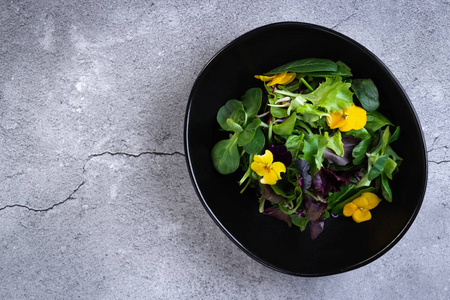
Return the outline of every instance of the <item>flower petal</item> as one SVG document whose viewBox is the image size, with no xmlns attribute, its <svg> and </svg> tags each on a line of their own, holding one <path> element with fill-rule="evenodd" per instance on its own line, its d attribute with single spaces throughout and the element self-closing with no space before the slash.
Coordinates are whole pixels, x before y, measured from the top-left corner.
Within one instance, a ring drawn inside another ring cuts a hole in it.
<svg viewBox="0 0 450 300">
<path fill-rule="evenodd" d="M 253 76 L 257 79 L 261 79 L 260 80 L 265 82 L 268 81 L 269 81 L 274 78 L 274 76 L 270 76 L 258 75 Z"/>
<path fill-rule="evenodd" d="M 259 181 L 263 184 L 274 185 L 278 180 L 279 179 L 277 173 L 276 173 L 271 170 L 267 172 L 263 175 L 263 178 Z"/>
<path fill-rule="evenodd" d="M 366 198 L 368 202 L 367 206 L 362 208 L 370 209 L 368 210 L 375 208 L 381 201 L 381 200 L 376 194 L 368 192 L 364 192 L 366 193 L 362 193 L 362 196 Z"/>
<path fill-rule="evenodd" d="M 358 206 L 351 202 L 345 205 L 343 209 L 343 215 L 347 217 L 348 217 L 352 216 L 354 212 L 358 209 Z"/>
<path fill-rule="evenodd" d="M 287 73 L 286 77 L 284 78 L 284 82 L 281 84 L 286 84 L 284 85 L 288 84 L 293 81 L 296 77 L 296 73 Z"/>
<path fill-rule="evenodd" d="M 338 128 L 344 125 L 346 121 L 343 114 L 342 114 L 338 112 L 334 112 L 336 113 L 331 113 L 328 117 L 327 115 L 326 121 L 331 130 L 332 129 Z"/>
<path fill-rule="evenodd" d="M 296 73 L 290 73 L 285 72 L 277 74 L 276 74 L 272 80 L 266 85 L 271 86 L 278 84 L 283 84 L 283 85 L 287 84 L 291 82 L 295 79 L 296 75 Z"/>
<path fill-rule="evenodd" d="M 365 125 L 367 121 L 367 114 L 366 112 L 363 108 L 353 105 L 351 107 L 347 109 L 347 108 L 343 110 L 343 113 L 347 115 L 344 125 L 340 126 L 339 130 L 344 132 L 352 130 L 352 129 L 357 130 L 362 129 Z"/>
<path fill-rule="evenodd" d="M 254 155 L 253 160 L 255 162 L 261 163 L 266 165 L 269 166 L 272 164 L 273 160 L 273 155 L 271 151 L 267 150 L 266 149 L 264 155 Z"/>
<path fill-rule="evenodd" d="M 283 72 L 283 73 L 276 74 L 272 80 L 266 85 L 271 86 L 272 86 L 280 83 L 282 78 L 284 78 L 286 76 L 287 72 Z"/>
<path fill-rule="evenodd" d="M 357 198 L 352 201 L 353 205 L 354 204 L 360 208 L 366 208 L 368 205 L 368 201 L 365 197 L 361 196 Z"/>
<path fill-rule="evenodd" d="M 273 172 L 277 175 L 278 179 L 281 179 L 281 175 L 280 174 L 281 172 L 285 173 L 286 172 L 286 168 L 284 164 L 281 162 L 274 162 L 270 167 Z"/>
<path fill-rule="evenodd" d="M 353 214 L 352 216 L 353 220 L 357 223 L 359 223 L 370 220 L 371 218 L 371 214 L 369 210 L 367 209 L 357 209 Z"/>
<path fill-rule="evenodd" d="M 265 175 L 268 171 L 267 165 L 262 163 L 257 162 L 253 161 L 251 165 L 251 169 L 260 176 L 261 176 Z"/>
</svg>

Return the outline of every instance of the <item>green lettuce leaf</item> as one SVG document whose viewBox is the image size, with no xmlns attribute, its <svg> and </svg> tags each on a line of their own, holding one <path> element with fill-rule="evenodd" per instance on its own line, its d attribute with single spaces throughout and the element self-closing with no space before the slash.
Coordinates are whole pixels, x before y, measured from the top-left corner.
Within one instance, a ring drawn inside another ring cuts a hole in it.
<svg viewBox="0 0 450 300">
<path fill-rule="evenodd" d="M 341 111 L 345 108 L 349 108 L 353 102 L 353 94 L 350 90 L 351 83 L 342 82 L 342 77 L 337 76 L 335 77 L 328 77 L 325 82 L 321 83 L 317 89 L 310 93 L 302 95 L 302 97 L 312 102 L 315 107 L 319 107 L 330 113 Z"/>
<path fill-rule="evenodd" d="M 280 123 L 273 125 L 273 132 L 281 136 L 287 136 L 291 134 L 294 128 L 296 120 L 296 113 L 293 113 L 289 118 Z"/>
<path fill-rule="evenodd" d="M 324 150 L 328 143 L 328 138 L 322 135 L 314 134 L 311 138 L 303 140 L 304 145 L 302 150 L 303 154 L 299 156 L 299 158 L 305 160 L 309 163 L 311 170 L 311 175 L 312 177 L 319 171 L 322 166 L 323 158 L 323 154 Z"/>
<path fill-rule="evenodd" d="M 328 139 L 327 145 L 326 146 L 335 152 L 338 156 L 343 157 L 344 155 L 344 144 L 342 141 L 342 136 L 340 131 L 336 131 L 333 136 L 329 138 L 328 137 L 328 132 L 325 132 L 325 137 L 327 137 Z"/>
</svg>

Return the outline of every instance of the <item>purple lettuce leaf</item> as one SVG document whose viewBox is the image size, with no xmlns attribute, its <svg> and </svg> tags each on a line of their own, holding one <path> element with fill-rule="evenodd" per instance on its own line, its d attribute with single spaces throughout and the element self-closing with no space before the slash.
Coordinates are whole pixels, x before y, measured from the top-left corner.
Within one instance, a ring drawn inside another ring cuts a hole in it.
<svg viewBox="0 0 450 300">
<path fill-rule="evenodd" d="M 310 173 L 310 167 L 309 163 L 305 160 L 303 160 L 296 158 L 294 161 L 297 169 L 299 173 L 299 185 L 300 185 L 303 192 L 311 187 L 312 179 Z"/>
<path fill-rule="evenodd" d="M 264 215 L 268 215 L 273 217 L 284 222 L 288 224 L 289 228 L 290 227 L 292 226 L 292 222 L 290 216 L 284 213 L 279 207 L 280 206 L 275 205 L 265 209 L 263 213 Z"/>
<path fill-rule="evenodd" d="M 328 162 L 336 164 L 340 166 L 342 166 L 346 165 L 353 159 L 352 156 L 352 152 L 354 148 L 360 141 L 360 140 L 354 137 L 346 135 L 347 134 L 342 134 L 342 140 L 344 147 L 344 156 L 342 157 L 337 155 L 333 150 L 329 148 L 325 148 L 322 157 L 328 161 Z"/>
<path fill-rule="evenodd" d="M 328 196 L 329 192 L 339 192 L 342 185 L 345 184 L 350 184 L 349 178 L 343 177 L 338 175 L 332 171 L 328 169 L 322 167 L 316 174 L 313 179 L 313 186 L 320 196 Z"/>
<path fill-rule="evenodd" d="M 340 166 L 344 166 L 348 164 L 350 161 L 351 160 L 347 157 L 342 157 L 336 154 L 333 150 L 329 148 L 325 148 L 323 152 L 323 153 L 322 157 L 328 161 L 329 163 L 333 163 Z"/>
<path fill-rule="evenodd" d="M 312 240 L 316 239 L 323 230 L 324 228 L 324 220 L 320 218 L 320 219 L 312 221 L 309 222 L 310 233 L 311 237 Z"/>
<path fill-rule="evenodd" d="M 308 220 L 313 221 L 318 220 L 326 209 L 328 205 L 327 202 L 318 201 L 308 194 L 305 194 L 304 202 L 305 204 L 305 216 Z"/>
<path fill-rule="evenodd" d="M 260 192 L 263 197 L 267 200 L 273 203 L 278 203 L 284 199 L 285 198 L 280 195 L 276 194 L 273 190 L 269 185 L 261 185 L 260 188 Z"/>
</svg>

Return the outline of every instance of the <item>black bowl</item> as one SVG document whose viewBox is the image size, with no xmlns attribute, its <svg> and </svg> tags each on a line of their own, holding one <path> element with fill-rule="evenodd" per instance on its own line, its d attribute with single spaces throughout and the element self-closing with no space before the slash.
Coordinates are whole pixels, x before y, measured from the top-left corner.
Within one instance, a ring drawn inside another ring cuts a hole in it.
<svg viewBox="0 0 450 300">
<path fill-rule="evenodd" d="M 278 271 L 299 276 L 320 276 L 340 273 L 366 265 L 383 255 L 401 239 L 413 222 L 421 206 L 425 192 L 427 179 L 427 159 L 423 134 L 416 114 L 407 96 L 394 76 L 376 56 L 357 42 L 335 31 L 316 25 L 293 22 L 287 22 L 267 25 L 253 30 L 234 40 L 218 53 L 204 68 L 195 82 L 190 95 L 186 113 L 184 142 L 188 167 L 196 191 L 205 208 L 216 223 L 232 241 L 255 260 Z M 239 99 L 248 88 L 262 86 L 253 76 L 265 72 L 290 61 L 308 57 L 327 58 L 335 61 L 340 60 L 349 65 L 355 78 L 371 78 L 378 87 L 380 96 L 380 112 L 402 129 L 401 136 L 393 145 L 394 149 L 404 160 L 392 183 L 394 201 L 390 203 L 383 201 L 376 209 L 371 221 L 357 224 L 349 218 L 326 219 L 324 231 L 315 240 L 311 240 L 308 230 L 302 233 L 296 226 L 289 228 L 285 223 L 259 213 L 257 197 L 251 190 L 241 195 L 237 182 L 242 174 L 222 175 L 215 171 L 210 156 L 212 146 L 224 136 L 219 135 L 216 119 L 217 110 L 229 99 Z"/>
</svg>

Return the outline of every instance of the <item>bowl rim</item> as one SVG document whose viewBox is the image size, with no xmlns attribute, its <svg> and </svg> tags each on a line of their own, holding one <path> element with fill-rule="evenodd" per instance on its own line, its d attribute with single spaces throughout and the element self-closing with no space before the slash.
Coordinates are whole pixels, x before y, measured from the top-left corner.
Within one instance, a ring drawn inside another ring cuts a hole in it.
<svg viewBox="0 0 450 300">
<path fill-rule="evenodd" d="M 236 244 L 242 251 L 255 260 L 265 266 L 271 269 L 285 274 L 302 277 L 319 277 L 339 274 L 360 268 L 374 261 L 384 255 L 400 241 L 409 229 L 417 216 L 423 203 L 426 192 L 428 180 L 428 153 L 423 130 L 416 111 L 403 87 L 388 67 L 373 53 L 363 45 L 351 38 L 333 29 L 324 26 L 311 23 L 292 21 L 286 21 L 271 23 L 257 27 L 242 34 L 228 43 L 212 56 L 203 67 L 197 76 L 192 86 L 186 107 L 183 137 L 186 162 L 189 174 L 196 193 L 203 206 L 213 220 L 226 236 Z M 249 36 L 270 27 L 276 27 L 279 26 L 297 26 L 300 28 L 308 28 L 324 32 L 335 36 L 348 42 L 368 55 L 388 73 L 397 87 L 404 96 L 410 108 L 417 123 L 424 155 L 423 166 L 424 172 L 423 191 L 413 212 L 405 225 L 395 238 L 390 241 L 385 247 L 371 256 L 359 262 L 345 268 L 328 272 L 312 273 L 304 273 L 287 270 L 271 264 L 257 256 L 253 252 L 249 250 L 232 235 L 215 215 L 207 203 L 201 191 L 194 173 L 188 141 L 190 114 L 194 92 L 202 75 L 212 62 L 223 53 Z"/>
</svg>

